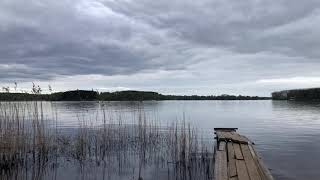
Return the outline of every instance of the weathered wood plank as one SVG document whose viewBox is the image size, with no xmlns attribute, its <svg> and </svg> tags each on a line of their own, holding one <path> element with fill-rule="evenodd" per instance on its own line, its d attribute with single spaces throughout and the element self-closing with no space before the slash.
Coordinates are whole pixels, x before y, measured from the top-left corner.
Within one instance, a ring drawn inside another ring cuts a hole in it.
<svg viewBox="0 0 320 180">
<path fill-rule="evenodd" d="M 257 158 L 253 148 L 251 145 L 248 145 L 250 151 L 253 158 Z"/>
<path fill-rule="evenodd" d="M 225 151 L 226 146 L 226 142 L 225 141 L 221 141 L 220 143 L 219 141 L 219 151 Z"/>
<path fill-rule="evenodd" d="M 242 136 L 235 132 L 230 132 L 232 135 L 233 140 L 236 142 L 247 144 L 248 144 L 249 140 L 250 139 L 245 138 L 247 137 Z"/>
<path fill-rule="evenodd" d="M 216 133 L 218 140 L 218 142 L 224 140 L 225 140 L 225 138 L 223 134 L 223 132 L 219 132 L 221 131 L 217 132 Z"/>
<path fill-rule="evenodd" d="M 248 145 L 242 144 L 241 145 L 242 152 L 247 168 L 250 179 L 251 180 L 262 180 L 258 171 L 258 166 L 255 162 L 252 156 L 249 148 Z"/>
<path fill-rule="evenodd" d="M 247 170 L 246 164 L 244 160 L 236 160 L 236 164 L 238 175 L 238 180 L 250 180 Z"/>
<path fill-rule="evenodd" d="M 238 130 L 238 128 L 214 128 L 214 131 L 234 131 Z"/>
<path fill-rule="evenodd" d="M 245 137 L 240 135 L 237 133 L 233 131 L 218 131 L 216 132 L 218 140 L 219 141 L 231 141 L 235 142 L 240 143 L 248 144 L 249 140 Z"/>
<path fill-rule="evenodd" d="M 260 175 L 261 176 L 263 180 L 274 180 L 273 175 L 272 177 L 271 173 L 264 163 L 261 159 L 261 158 L 257 152 L 255 150 L 252 145 L 249 145 L 250 152 L 251 152 L 253 157 L 255 157 L 254 159 L 256 163 L 257 165 L 258 163 L 258 168 Z"/>
<path fill-rule="evenodd" d="M 227 163 L 227 155 L 226 151 L 216 151 L 215 157 L 215 161 L 214 176 L 214 180 L 228 180 Z"/>
<path fill-rule="evenodd" d="M 238 177 L 236 176 L 234 177 L 230 177 L 229 180 L 238 180 Z"/>
<path fill-rule="evenodd" d="M 231 134 L 231 132 L 223 132 L 224 137 L 227 139 L 232 139 Z"/>
<path fill-rule="evenodd" d="M 260 165 L 258 159 L 259 158 L 256 154 L 255 151 L 251 145 L 248 145 L 250 152 L 257 167 L 259 173 L 262 180 L 268 180 L 268 179 L 263 169 Z"/>
<path fill-rule="evenodd" d="M 227 144 L 228 158 L 228 167 L 229 177 L 231 178 L 237 176 L 236 163 L 235 155 L 234 151 L 233 144 L 232 142 L 228 142 Z"/>
<path fill-rule="evenodd" d="M 241 151 L 240 145 L 238 143 L 234 143 L 233 145 L 235 153 L 235 155 L 236 159 L 241 160 L 243 160 L 244 159 Z"/>
</svg>

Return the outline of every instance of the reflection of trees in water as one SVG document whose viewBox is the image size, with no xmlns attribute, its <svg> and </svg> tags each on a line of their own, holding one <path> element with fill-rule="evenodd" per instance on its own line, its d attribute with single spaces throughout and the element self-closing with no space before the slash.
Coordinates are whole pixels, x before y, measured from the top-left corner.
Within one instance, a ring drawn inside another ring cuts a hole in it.
<svg viewBox="0 0 320 180">
<path fill-rule="evenodd" d="M 302 112 L 311 112 L 307 114 L 319 114 L 320 112 L 319 110 L 320 106 L 320 101 L 288 101 L 285 100 L 281 101 L 272 101 L 272 107 L 273 111 L 290 112 L 295 112 L 293 113 Z"/>
<path fill-rule="evenodd" d="M 32 102 L 30 103 L 1 103 L 0 122 L 1 141 L 3 145 L 0 150 L 2 160 L 0 166 L 2 179 L 100 179 L 181 179 L 185 180 L 198 179 L 211 179 L 212 175 L 213 151 L 212 144 L 204 141 L 198 134 L 197 130 L 182 121 L 181 125 L 177 123 L 164 127 L 159 125 L 159 122 L 147 119 L 142 108 L 136 114 L 132 124 L 125 123 L 121 118 L 111 119 L 115 116 L 108 116 L 108 109 L 101 108 L 103 125 L 98 127 L 91 126 L 85 119 L 79 119 L 80 127 L 66 133 L 56 128 L 47 128 L 41 102 Z"/>
</svg>

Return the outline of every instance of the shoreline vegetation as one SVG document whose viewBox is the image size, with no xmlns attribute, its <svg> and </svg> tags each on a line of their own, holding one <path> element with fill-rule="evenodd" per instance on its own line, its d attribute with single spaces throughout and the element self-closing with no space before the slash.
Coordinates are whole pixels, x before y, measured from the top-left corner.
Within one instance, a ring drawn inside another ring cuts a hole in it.
<svg viewBox="0 0 320 180">
<path fill-rule="evenodd" d="M 320 99 L 320 88 L 312 88 L 308 89 L 299 89 L 287 90 L 275 92 L 272 93 L 272 99 L 275 100 L 288 100 L 307 101 L 319 101 Z"/>
<path fill-rule="evenodd" d="M 121 118 L 121 112 L 114 112 L 103 105 L 94 115 L 95 119 L 79 118 L 79 127 L 72 129 L 64 129 L 60 127 L 57 113 L 55 109 L 46 109 L 43 102 L 0 102 L 0 177 L 7 180 L 20 179 L 37 179 L 52 180 L 63 179 L 67 175 L 74 175 L 75 179 L 112 179 L 116 180 L 127 179 L 136 179 L 140 180 L 161 179 L 191 180 L 195 179 L 206 180 L 212 179 L 213 159 L 213 144 L 207 141 L 198 130 L 185 122 L 184 115 L 181 123 L 175 123 L 164 126 L 152 116 L 147 116 L 142 106 L 137 106 L 137 110 L 132 113 L 132 119 L 127 122 Z M 90 121 L 100 122 L 98 126 L 92 125 Z"/>
<path fill-rule="evenodd" d="M 33 93 L 20 93 L 6 92 L 0 93 L 0 101 L 147 101 L 154 100 L 158 101 L 167 100 L 268 100 L 272 97 L 247 96 L 237 95 L 239 96 L 233 95 L 227 95 L 227 94 L 215 96 L 213 95 L 208 96 L 190 95 L 191 96 L 183 95 L 164 95 L 156 92 L 146 91 L 134 91 L 132 90 L 128 91 L 106 92 L 99 92 L 91 90 L 92 91 L 84 90 L 75 90 L 71 91 L 59 92 L 49 94 Z"/>
</svg>

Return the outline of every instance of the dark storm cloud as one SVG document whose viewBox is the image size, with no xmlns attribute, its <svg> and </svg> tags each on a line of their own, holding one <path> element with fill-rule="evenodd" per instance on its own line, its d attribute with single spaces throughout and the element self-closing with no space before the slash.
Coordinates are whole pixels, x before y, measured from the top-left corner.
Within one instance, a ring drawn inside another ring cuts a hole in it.
<svg viewBox="0 0 320 180">
<path fill-rule="evenodd" d="M 253 81 L 261 79 L 303 76 L 319 76 L 320 60 L 320 41 L 320 0 L 300 1 L 285 0 L 273 1 L 251 0 L 247 1 L 231 0 L 203 0 L 199 1 L 179 0 L 175 1 L 169 0 L 152 1 L 148 0 L 121 0 L 117 1 L 97 0 L 31 0 L 26 3 L 22 0 L 2 0 L 0 6 L 0 79 L 7 81 L 18 79 L 52 79 L 57 77 L 95 74 L 106 75 L 127 75 L 160 70 L 171 71 L 175 72 L 180 70 L 184 74 L 179 74 L 179 78 L 185 76 L 188 80 L 180 79 L 179 84 L 209 84 L 238 81 Z M 162 79 L 163 86 L 174 84 L 166 79 Z"/>
<path fill-rule="evenodd" d="M 281 53 L 291 53 L 288 55 L 299 55 L 315 57 L 320 57 L 315 49 L 319 49 L 319 43 L 318 39 L 320 34 L 318 33 L 319 27 L 318 23 L 320 19 L 320 1 L 315 0 L 305 1 L 294 1 L 290 0 L 270 1 L 254 0 L 244 1 L 232 0 L 224 1 L 220 0 L 184 1 L 174 1 L 164 0 L 160 1 L 138 0 L 125 3 L 114 1 L 107 1 L 104 3 L 116 10 L 129 16 L 137 18 L 147 22 L 158 28 L 168 29 L 172 34 L 189 41 L 210 47 L 215 46 L 225 48 L 244 53 L 254 53 L 264 51 L 273 51 Z"/>
<path fill-rule="evenodd" d="M 32 1 L 26 4 L 21 1 L 4 1 L 0 3 L 0 20 L 1 24 L 0 33 L 0 64 L 12 64 L 27 65 L 23 73 L 21 69 L 15 68 L 6 69 L 8 76 L 13 75 L 11 78 L 20 78 L 17 74 L 21 74 L 25 73 L 25 77 L 36 78 L 34 70 L 48 78 L 58 75 L 101 74 L 107 75 L 122 74 L 130 74 L 143 70 L 157 68 L 172 69 L 179 68 L 179 63 L 163 64 L 161 59 L 159 59 L 163 50 L 156 51 L 148 48 L 154 48 L 157 44 L 159 40 L 157 32 L 147 32 L 154 31 L 150 26 L 134 22 L 130 17 L 126 17 L 111 11 L 108 7 L 93 1 Z M 19 72 L 10 73 L 7 71 L 21 71 Z M 6 76 L 1 76 L 1 78 L 9 78 Z M 30 67 L 30 71 L 25 70 Z"/>
</svg>

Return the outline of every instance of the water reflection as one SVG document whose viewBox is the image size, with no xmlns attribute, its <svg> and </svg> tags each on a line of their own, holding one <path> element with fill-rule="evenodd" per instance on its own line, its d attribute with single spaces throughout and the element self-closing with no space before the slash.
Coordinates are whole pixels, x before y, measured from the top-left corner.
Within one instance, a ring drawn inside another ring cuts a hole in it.
<svg viewBox="0 0 320 180">
<path fill-rule="evenodd" d="M 185 180 L 200 179 L 207 180 L 212 178 L 213 160 L 213 144 L 198 136 L 197 130 L 182 121 L 182 124 L 175 123 L 170 126 L 160 126 L 159 121 L 147 117 L 142 103 L 134 104 L 134 108 L 129 111 L 120 109 L 110 109 L 105 103 L 97 102 L 87 102 L 82 103 L 69 102 L 59 107 L 60 103 L 32 102 L 24 102 L 18 103 L 2 102 L 0 114 L 1 118 L 0 140 L 4 146 L 0 147 L 0 151 L 2 159 L 0 163 L 0 175 L 5 179 L 104 179 L 136 179 L 140 180 L 159 179 L 168 179 Z M 75 112 L 78 124 L 68 126 L 60 125 L 67 121 L 66 116 L 58 111 L 65 110 L 67 115 L 71 114 L 70 109 Z M 123 113 L 129 115 L 133 119 L 124 118 Z M 63 117 L 61 122 L 55 115 Z M 91 116 L 97 118 L 92 121 Z M 53 115 L 51 119 L 49 114 Z"/>
<path fill-rule="evenodd" d="M 105 109 L 105 117 L 108 124 L 116 124 L 120 122 L 131 126 L 139 122 L 139 115 L 143 109 L 142 115 L 148 124 L 156 124 L 160 127 L 172 127 L 172 123 L 177 123 L 180 128 L 183 120 L 196 131 L 203 144 L 207 145 L 207 154 L 200 150 L 191 155 L 199 160 L 205 155 L 212 157 L 213 128 L 218 127 L 238 127 L 240 132 L 246 135 L 256 143 L 257 150 L 261 153 L 276 179 L 291 180 L 305 179 L 314 180 L 318 179 L 320 173 L 317 168 L 320 160 L 317 155 L 320 150 L 320 107 L 320 102 L 271 101 L 150 101 L 146 102 L 61 102 L 43 103 L 46 120 L 54 118 L 53 113 L 57 115 L 57 125 L 59 133 L 65 133 L 71 136 L 72 132 L 82 126 L 84 121 L 89 128 L 103 128 L 103 109 Z M 102 177 L 109 179 L 133 179 L 138 179 L 139 169 L 139 157 L 132 151 L 127 151 L 136 157 L 126 161 L 125 166 L 119 174 L 119 161 L 124 158 L 115 155 L 113 160 L 109 159 L 106 163 L 102 162 L 96 167 L 95 159 L 84 165 L 79 164 L 74 167 L 75 161 L 61 156 L 56 164 L 48 164 L 47 167 L 55 167 L 57 173 L 43 173 L 49 179 L 64 179 L 98 179 Z M 146 164 L 142 171 L 144 179 L 169 179 L 173 177 L 167 174 L 173 174 L 176 163 L 164 161 L 162 156 L 149 154 L 158 162 Z M 152 150 L 157 152 L 168 144 L 164 140 L 162 143 L 156 142 L 159 146 Z M 29 176 L 30 180 L 32 176 L 32 171 L 28 170 Z M 93 143 L 96 138 L 89 136 Z M 86 174 L 86 177 L 81 177 L 81 174 Z M 208 160 L 210 165 L 210 158 L 204 158 Z"/>
</svg>

